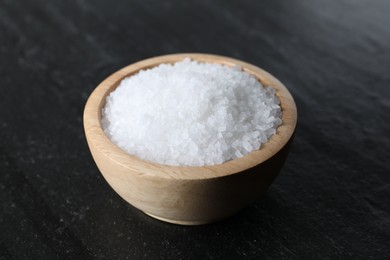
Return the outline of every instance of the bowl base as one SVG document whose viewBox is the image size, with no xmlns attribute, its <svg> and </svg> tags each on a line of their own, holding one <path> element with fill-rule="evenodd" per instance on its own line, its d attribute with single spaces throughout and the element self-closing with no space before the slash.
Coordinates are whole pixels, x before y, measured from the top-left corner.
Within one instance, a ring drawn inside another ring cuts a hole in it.
<svg viewBox="0 0 390 260">
<path fill-rule="evenodd" d="M 208 220 L 198 220 L 200 221 L 194 220 L 189 221 L 183 220 L 168 219 L 163 217 L 161 217 L 157 216 L 143 211 L 145 214 L 151 217 L 161 221 L 170 223 L 174 224 L 191 226 L 208 224 L 211 223 L 224 219 Z"/>
</svg>

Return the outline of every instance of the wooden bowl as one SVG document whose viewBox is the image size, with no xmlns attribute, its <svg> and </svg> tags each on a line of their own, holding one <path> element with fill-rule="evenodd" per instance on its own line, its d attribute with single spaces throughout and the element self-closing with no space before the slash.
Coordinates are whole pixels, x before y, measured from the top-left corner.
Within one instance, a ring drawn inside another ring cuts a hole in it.
<svg viewBox="0 0 390 260">
<path fill-rule="evenodd" d="M 296 107 L 292 96 L 282 83 L 265 71 L 248 63 L 227 57 L 204 54 L 191 54 L 177 54 L 155 57 L 132 64 L 116 72 L 100 83 L 90 96 L 84 109 L 84 128 L 88 144 L 93 157 L 99 169 L 106 180 L 119 195 L 132 205 L 147 214 L 157 219 L 168 222 L 185 225 L 196 225 L 214 222 L 229 217 L 257 199 L 266 191 L 279 172 L 287 156 L 289 147 L 292 141 L 297 119 Z M 108 94 L 116 88 L 122 79 L 136 73 L 141 70 L 153 67 L 163 63 L 173 63 L 181 60 L 186 57 L 202 62 L 223 64 L 228 66 L 239 65 L 245 71 L 253 75 L 264 85 L 274 87 L 281 102 L 282 114 L 282 125 L 277 129 L 277 133 L 259 150 L 254 151 L 244 157 L 232 160 L 218 165 L 198 167 L 170 166 L 147 162 L 128 154 L 113 144 L 103 131 L 101 124 L 101 113 Z"/>
</svg>

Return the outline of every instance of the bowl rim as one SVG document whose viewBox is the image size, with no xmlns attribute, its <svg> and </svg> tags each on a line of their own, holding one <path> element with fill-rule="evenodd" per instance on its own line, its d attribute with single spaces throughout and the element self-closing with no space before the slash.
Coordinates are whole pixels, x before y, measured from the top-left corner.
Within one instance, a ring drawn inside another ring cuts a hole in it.
<svg viewBox="0 0 390 260">
<path fill-rule="evenodd" d="M 243 61 L 236 59 L 219 55 L 198 53 L 180 53 L 154 57 L 139 61 L 129 65 L 113 73 L 104 80 L 97 86 L 89 97 L 85 106 L 83 120 L 85 133 L 89 146 L 92 146 L 108 159 L 128 169 L 130 174 L 137 174 L 147 177 L 167 179 L 186 180 L 200 180 L 217 178 L 239 173 L 244 171 L 264 162 L 270 158 L 283 148 L 291 138 L 294 133 L 297 121 L 297 111 L 295 103 L 292 96 L 285 86 L 277 79 L 269 73 L 258 67 Z M 280 100 L 282 112 L 282 124 L 277 128 L 277 132 L 270 139 L 267 143 L 262 145 L 261 149 L 253 151 L 245 156 L 228 161 L 221 164 L 202 166 L 176 166 L 160 164 L 143 160 L 126 152 L 113 143 L 105 133 L 101 125 L 101 117 L 102 109 L 105 104 L 107 95 L 115 89 L 124 78 L 135 74 L 141 70 L 149 69 L 163 63 L 172 63 L 183 60 L 185 58 L 189 58 L 200 62 L 220 64 L 230 66 L 238 65 L 245 71 L 254 76 L 265 86 L 271 86 L 276 90 L 276 94 Z"/>
</svg>

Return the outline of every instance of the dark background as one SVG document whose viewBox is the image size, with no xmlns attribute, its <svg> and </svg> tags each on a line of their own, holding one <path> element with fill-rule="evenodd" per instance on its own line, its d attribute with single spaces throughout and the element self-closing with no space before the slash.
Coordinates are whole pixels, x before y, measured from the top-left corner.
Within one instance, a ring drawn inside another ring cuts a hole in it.
<svg viewBox="0 0 390 260">
<path fill-rule="evenodd" d="M 124 1 L 44 1 L 0 0 L 0 259 L 54 259 L 59 258 L 82 259 L 96 258 L 109 259 L 167 258 L 174 259 L 226 259 L 246 257 L 260 259 L 385 259 L 390 257 L 390 164 L 390 0 L 299 1 Z M 272 73 L 286 85 L 294 96 L 299 112 L 296 138 L 286 165 L 264 198 L 226 221 L 200 227 L 187 227 L 168 224 L 147 217 L 121 199 L 102 178 L 93 161 L 86 144 L 82 123 L 83 107 L 90 93 L 105 77 L 124 66 L 152 56 L 181 52 L 204 52 L 234 57 L 257 65 Z"/>
</svg>

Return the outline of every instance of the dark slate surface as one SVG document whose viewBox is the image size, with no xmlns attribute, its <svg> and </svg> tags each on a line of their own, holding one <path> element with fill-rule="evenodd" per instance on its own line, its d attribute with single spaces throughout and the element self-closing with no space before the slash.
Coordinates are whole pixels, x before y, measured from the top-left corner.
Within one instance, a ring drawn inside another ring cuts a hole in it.
<svg viewBox="0 0 390 260">
<path fill-rule="evenodd" d="M 298 1 L 140 1 L 43 1 L 1 0 L 0 8 L 0 259 L 55 259 L 59 258 L 82 259 L 137 259 L 141 258 L 198 259 L 260 258 L 265 259 L 385 259 L 390 257 L 390 48 L 390 2 L 386 0 Z M 271 72 L 286 84 L 295 98 L 299 111 L 299 122 L 291 154 L 280 175 L 263 199 L 226 221 L 201 227 L 186 227 L 166 224 L 147 217 L 123 201 L 103 180 L 92 159 L 85 141 L 82 124 L 82 113 L 87 97 L 98 83 L 117 69 L 139 60 L 158 55 L 179 52 L 204 52 L 226 55 L 253 63 Z"/>
</svg>

